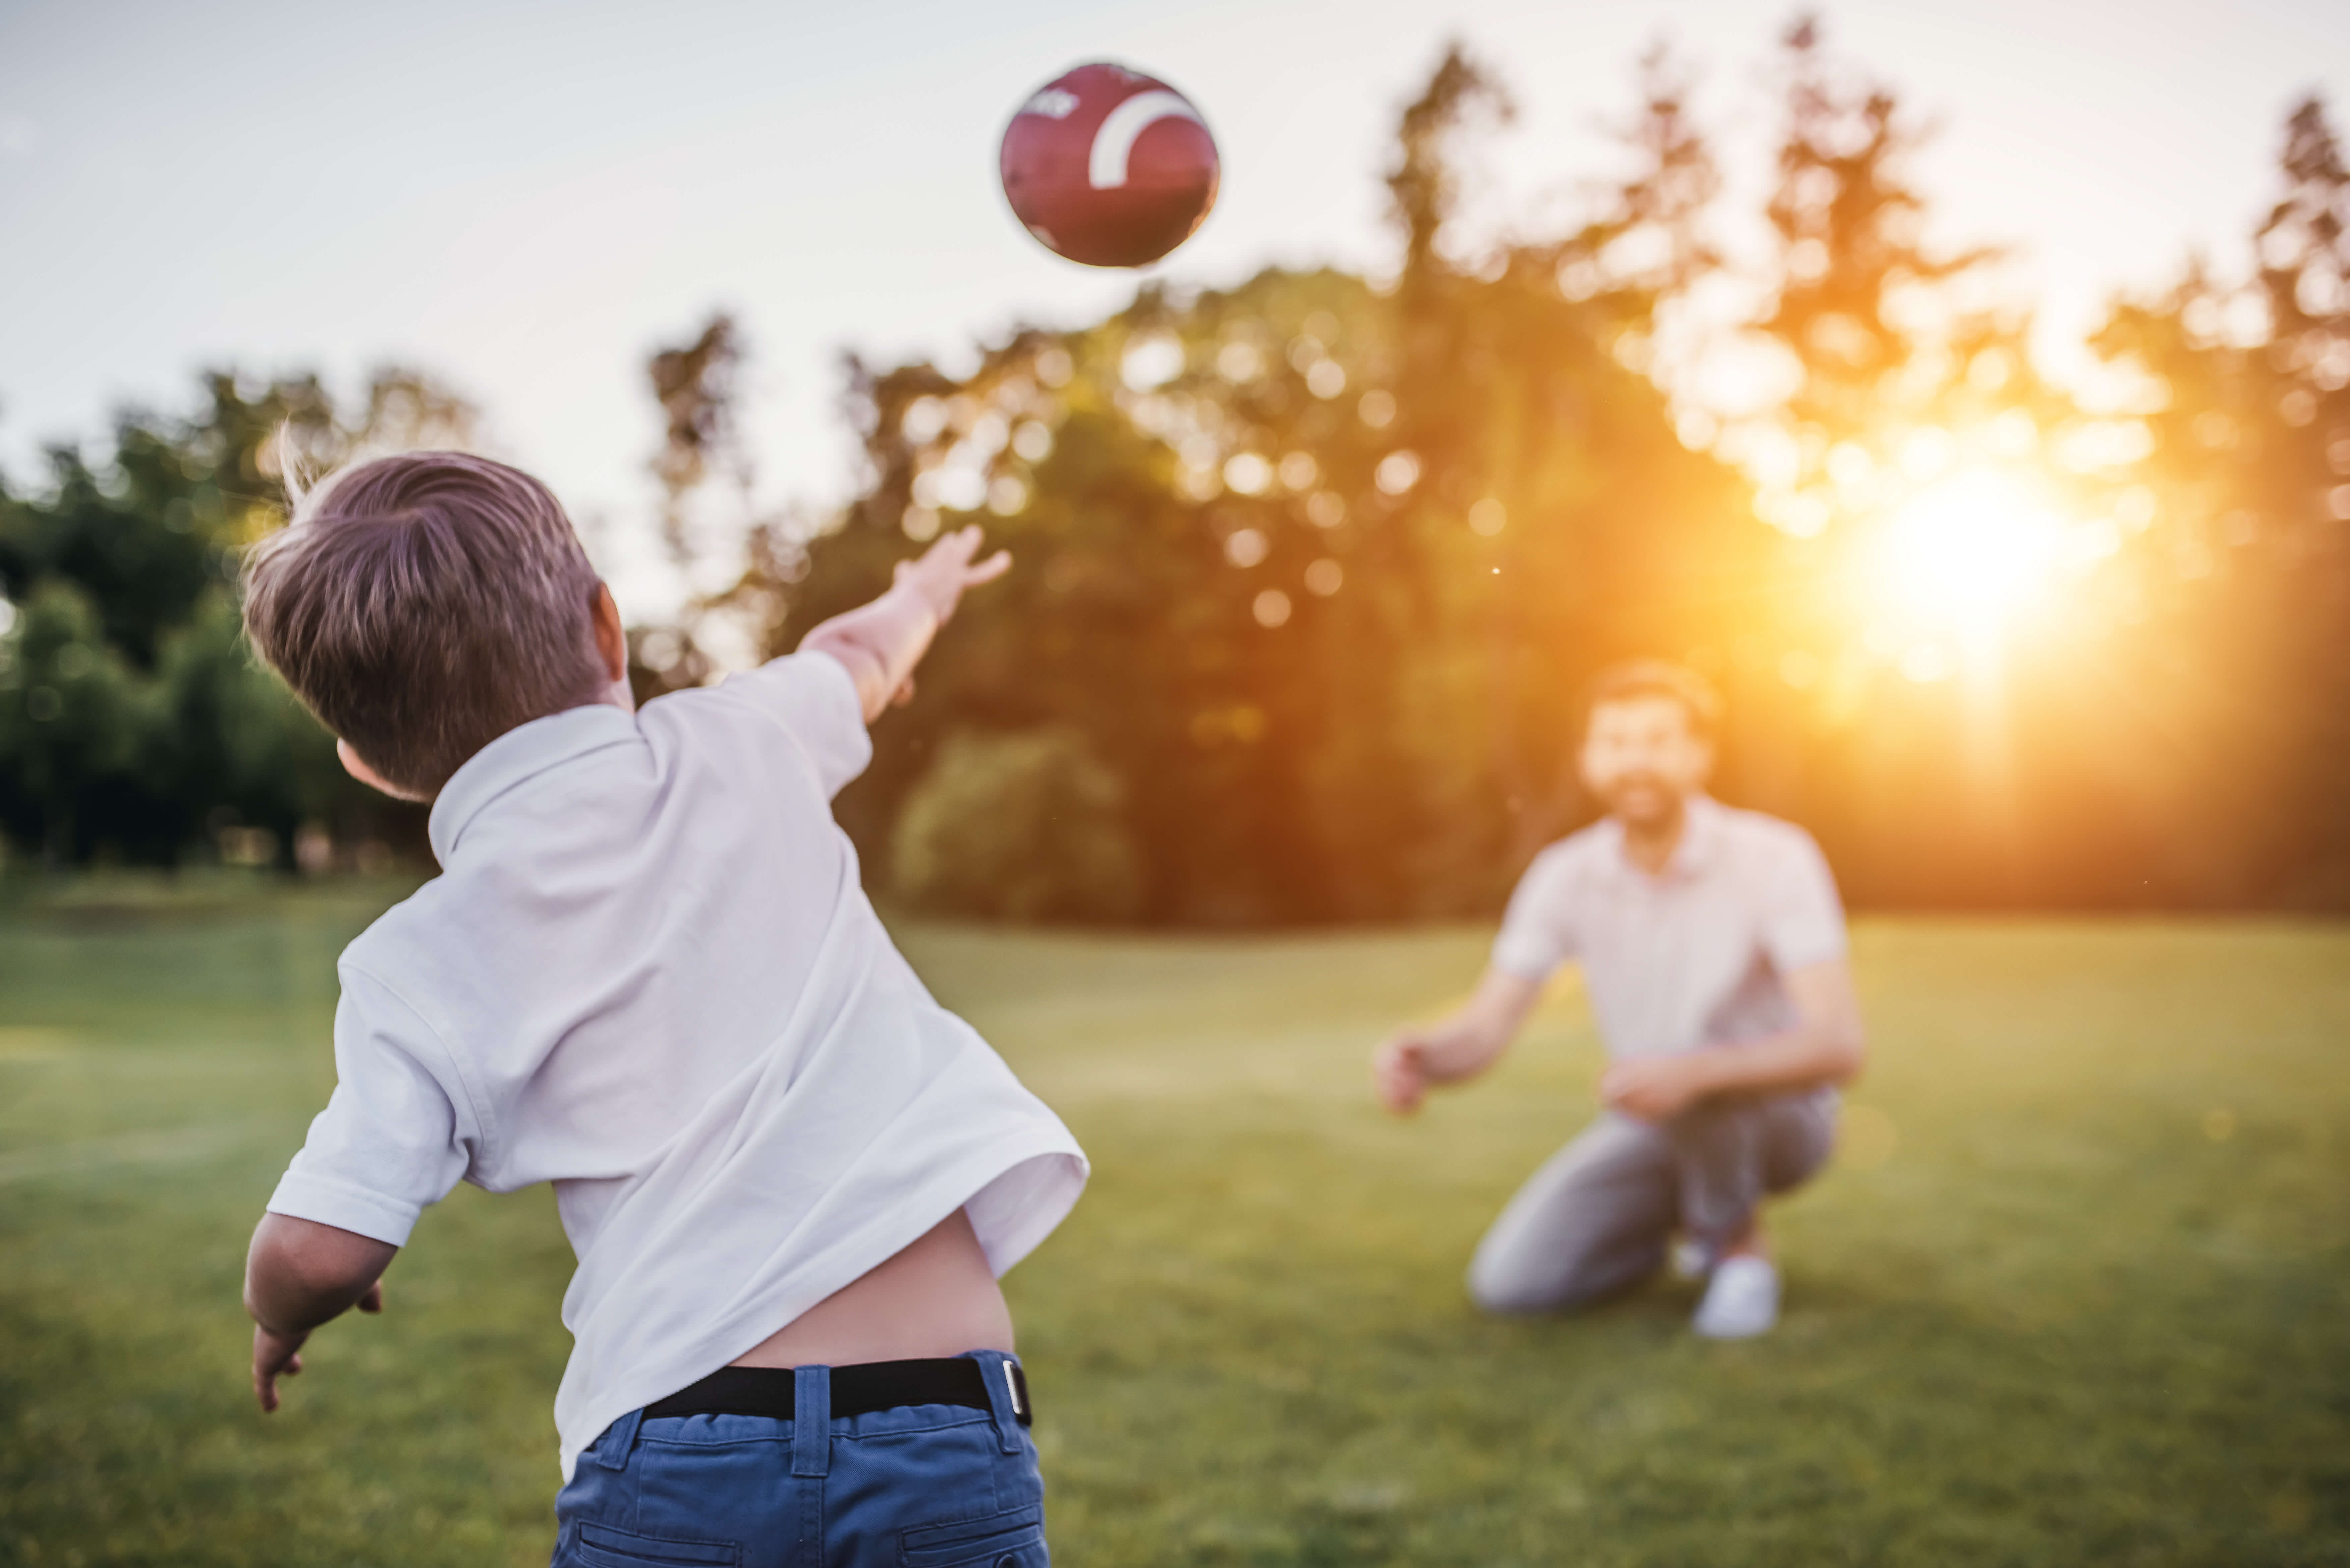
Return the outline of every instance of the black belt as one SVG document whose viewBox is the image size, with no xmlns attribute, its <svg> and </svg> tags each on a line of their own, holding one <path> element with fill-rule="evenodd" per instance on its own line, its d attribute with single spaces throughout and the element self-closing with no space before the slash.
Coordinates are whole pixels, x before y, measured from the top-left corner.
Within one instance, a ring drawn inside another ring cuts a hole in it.
<svg viewBox="0 0 2350 1568">
<path fill-rule="evenodd" d="M 983 1364 L 968 1357 L 888 1361 L 835 1366 L 830 1369 L 830 1416 L 843 1417 L 907 1406 L 942 1405 L 993 1410 Z M 797 1414 L 794 1369 L 729 1366 L 644 1408 L 645 1418 L 729 1414 L 792 1420 Z M 1016 1362 L 1001 1363 L 1008 1376 L 1012 1407 L 1021 1426 L 1032 1423 L 1032 1409 L 1024 1372 Z"/>
</svg>

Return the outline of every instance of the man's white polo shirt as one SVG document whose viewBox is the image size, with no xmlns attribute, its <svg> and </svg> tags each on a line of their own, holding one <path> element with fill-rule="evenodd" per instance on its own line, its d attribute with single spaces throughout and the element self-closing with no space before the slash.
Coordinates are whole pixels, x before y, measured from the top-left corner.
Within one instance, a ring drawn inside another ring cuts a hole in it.
<svg viewBox="0 0 2350 1568">
<path fill-rule="evenodd" d="M 444 874 L 379 919 L 343 953 L 335 1044 L 338 1084 L 268 1208 L 400 1245 L 422 1210 L 463 1179 L 496 1192 L 549 1181 L 578 1262 L 562 1312 L 577 1343 L 555 1405 L 564 1471 L 609 1422 L 729 1363 L 963 1207 L 998 1274 L 1032 1250 L 1074 1205 L 1088 1170 L 1075 1139 L 969 1026 L 937 1005 L 895 949 L 860 888 L 856 855 L 831 816 L 829 799 L 871 756 L 853 683 L 837 660 L 813 652 L 650 703 L 634 717 L 608 705 L 575 709 L 516 728 L 466 762 L 434 803 L 429 834 Z"/>
<path fill-rule="evenodd" d="M 1612 1056 L 1635 1057 L 1757 1039 L 1791 1026 L 1796 1018 L 1782 982 L 1787 972 L 1846 953 L 1844 917 L 1831 872 L 1812 836 L 1793 824 L 1698 797 L 1690 801 L 1683 838 L 1661 874 L 1652 875 L 1630 862 L 1620 825 L 1608 818 L 1551 846 L 1536 856 L 1513 894 L 1491 960 L 1495 967 L 1538 982 L 1569 960 L 1579 961 L 1601 1036 Z"/>
</svg>

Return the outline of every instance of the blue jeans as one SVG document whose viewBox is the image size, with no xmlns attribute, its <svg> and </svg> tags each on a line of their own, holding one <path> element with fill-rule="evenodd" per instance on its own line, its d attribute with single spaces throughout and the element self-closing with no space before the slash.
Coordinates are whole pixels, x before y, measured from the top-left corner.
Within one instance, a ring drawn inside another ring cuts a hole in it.
<svg viewBox="0 0 2350 1568">
<path fill-rule="evenodd" d="M 956 1406 L 902 1407 L 839 1418 L 830 1416 L 828 1366 L 797 1367 L 794 1386 L 797 1419 L 728 1415 L 646 1418 L 638 1411 L 613 1423 L 583 1455 L 556 1502 L 559 1531 L 553 1568 L 1046 1568 L 1041 1481 L 1034 1444 L 1011 1408 L 1001 1352 L 967 1353 L 982 1364 L 993 1408 L 987 1411 Z"/>
</svg>

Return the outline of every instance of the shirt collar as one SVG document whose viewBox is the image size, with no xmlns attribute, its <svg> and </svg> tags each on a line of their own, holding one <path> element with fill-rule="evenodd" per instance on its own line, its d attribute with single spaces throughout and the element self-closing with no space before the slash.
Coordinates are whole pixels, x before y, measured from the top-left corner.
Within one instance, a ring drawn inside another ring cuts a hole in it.
<svg viewBox="0 0 2350 1568">
<path fill-rule="evenodd" d="M 1685 805 L 1687 817 L 1684 834 L 1669 866 L 1675 873 L 1692 875 L 1704 871 L 1717 857 L 1723 830 L 1723 808 L 1701 793 L 1691 796 Z"/>
<path fill-rule="evenodd" d="M 429 817 L 428 836 L 437 860 L 446 869 L 467 826 L 492 802 L 536 775 L 593 751 L 639 740 L 635 716 L 613 705 L 599 703 L 575 708 L 526 722 L 496 738 L 461 765 L 435 798 Z"/>
<path fill-rule="evenodd" d="M 1660 880 L 1673 880 L 1698 876 L 1710 865 L 1717 853 L 1722 829 L 1723 808 L 1702 793 L 1691 795 L 1685 804 L 1684 832 L 1670 858 L 1657 877 Z M 1644 876 L 1648 874 L 1632 862 L 1625 847 L 1623 824 L 1610 816 L 1603 826 L 1617 861 L 1627 869 Z"/>
</svg>

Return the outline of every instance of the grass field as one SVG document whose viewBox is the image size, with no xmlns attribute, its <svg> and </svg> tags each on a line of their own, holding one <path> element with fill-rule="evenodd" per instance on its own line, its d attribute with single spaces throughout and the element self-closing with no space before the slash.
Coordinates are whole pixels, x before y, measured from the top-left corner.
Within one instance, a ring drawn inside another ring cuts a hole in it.
<svg viewBox="0 0 2350 1568">
<path fill-rule="evenodd" d="M 1467 986 L 1483 940 L 1470 930 L 1241 940 L 1101 940 L 911 929 L 904 945 L 943 999 L 975 1021 L 1087 1142 L 1097 1174 L 1076 1214 L 1008 1283 L 1037 1392 L 1056 1559 L 1076 1564 L 2350 1563 L 2350 929 L 2320 926 L 1869 921 L 1856 938 L 1876 1055 L 1833 1170 L 1777 1214 L 1791 1311 L 1768 1341 L 1711 1346 L 1686 1335 L 1690 1289 L 1664 1283 L 1580 1320 L 1487 1322 L 1467 1309 L 1459 1276 L 1479 1231 L 1521 1177 L 1587 1116 L 1597 1053 L 1578 997 L 1563 992 L 1496 1077 L 1401 1125 L 1371 1107 L 1362 1061 L 1380 1029 Z M 567 1346 L 556 1311 L 570 1261 L 547 1194 L 459 1194 L 428 1216 L 390 1277 L 386 1315 L 323 1331 L 279 1417 L 252 1409 L 237 1282 L 249 1226 L 331 1079 L 332 956 L 388 894 L 367 888 L 117 895 L 101 886 L 0 909 L 0 1563 L 543 1563 L 548 1552 L 555 1454 L 547 1407 Z"/>
</svg>

